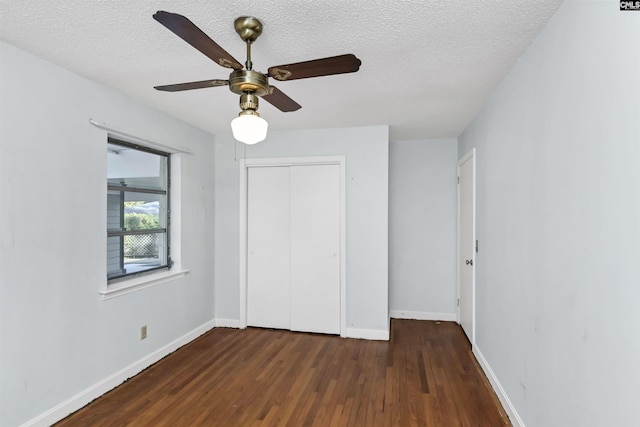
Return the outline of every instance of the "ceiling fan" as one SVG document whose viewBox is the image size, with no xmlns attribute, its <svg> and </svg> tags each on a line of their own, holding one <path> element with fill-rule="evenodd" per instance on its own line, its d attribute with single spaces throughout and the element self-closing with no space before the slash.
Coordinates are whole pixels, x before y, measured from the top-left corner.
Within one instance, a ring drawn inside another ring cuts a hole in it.
<svg viewBox="0 0 640 427">
<path fill-rule="evenodd" d="M 269 84 L 269 78 L 284 81 L 355 72 L 359 70 L 361 62 L 355 55 L 349 54 L 269 67 L 267 74 L 254 70 L 251 58 L 251 45 L 262 33 L 262 24 L 257 18 L 246 16 L 237 18 L 234 22 L 235 30 L 246 44 L 246 61 L 244 66 L 210 38 L 199 28 L 183 15 L 158 10 L 152 17 L 222 67 L 233 69 L 227 80 L 216 79 L 159 86 L 155 86 L 156 90 L 172 92 L 221 86 L 228 86 L 233 93 L 240 95 L 240 114 L 232 122 L 234 137 L 240 141 L 249 144 L 256 143 L 266 138 L 267 122 L 257 113 L 259 96 L 283 112 L 291 112 L 300 109 L 300 105 L 277 88 Z"/>
</svg>

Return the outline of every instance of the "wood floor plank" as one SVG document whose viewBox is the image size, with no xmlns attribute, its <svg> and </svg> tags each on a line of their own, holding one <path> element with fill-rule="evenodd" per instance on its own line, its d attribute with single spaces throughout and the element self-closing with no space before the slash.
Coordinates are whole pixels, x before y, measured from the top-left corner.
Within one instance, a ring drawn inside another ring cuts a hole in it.
<svg viewBox="0 0 640 427">
<path fill-rule="evenodd" d="M 346 339 L 334 336 L 252 328 L 244 330 L 215 329 L 193 341 L 60 422 L 57 427 L 92 426 L 178 427 L 185 426 L 243 426 L 338 427 L 365 426 L 490 427 L 511 425 L 473 355 L 469 344 L 460 326 L 454 323 L 393 319 L 389 342 Z"/>
</svg>

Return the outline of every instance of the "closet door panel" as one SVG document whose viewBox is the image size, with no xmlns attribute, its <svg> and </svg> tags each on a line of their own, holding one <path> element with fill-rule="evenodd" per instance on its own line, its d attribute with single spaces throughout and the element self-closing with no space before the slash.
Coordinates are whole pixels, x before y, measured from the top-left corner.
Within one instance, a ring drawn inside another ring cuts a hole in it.
<svg viewBox="0 0 640 427">
<path fill-rule="evenodd" d="M 338 165 L 291 166 L 291 214 L 290 218 L 291 254 L 290 280 L 291 286 L 291 329 L 299 331 L 340 334 L 340 171 Z"/>
<path fill-rule="evenodd" d="M 259 167 L 248 169 L 247 234 L 247 323 L 250 326 L 285 329 L 290 329 L 290 177 L 289 167 Z M 216 250 L 225 250 L 223 247 Z"/>
</svg>

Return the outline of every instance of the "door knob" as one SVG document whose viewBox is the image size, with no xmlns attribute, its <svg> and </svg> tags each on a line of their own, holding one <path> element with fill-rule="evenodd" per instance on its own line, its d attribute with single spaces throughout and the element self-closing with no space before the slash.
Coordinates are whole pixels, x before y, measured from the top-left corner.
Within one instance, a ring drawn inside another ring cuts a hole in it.
<svg viewBox="0 0 640 427">
<path fill-rule="evenodd" d="M 473 263 L 473 260 L 467 260 L 465 261 L 466 265 L 471 265 L 472 267 Z"/>
</svg>

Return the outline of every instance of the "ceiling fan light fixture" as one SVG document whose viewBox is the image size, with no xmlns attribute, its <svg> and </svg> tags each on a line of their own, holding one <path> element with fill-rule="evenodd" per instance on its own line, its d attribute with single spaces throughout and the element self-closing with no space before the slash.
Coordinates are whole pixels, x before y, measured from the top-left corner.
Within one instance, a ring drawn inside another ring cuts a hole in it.
<svg viewBox="0 0 640 427">
<path fill-rule="evenodd" d="M 266 138 L 268 129 L 268 122 L 264 119 L 254 110 L 247 109 L 240 112 L 238 116 L 230 122 L 234 138 L 239 141 L 248 145 L 252 145 L 262 141 Z"/>
</svg>

